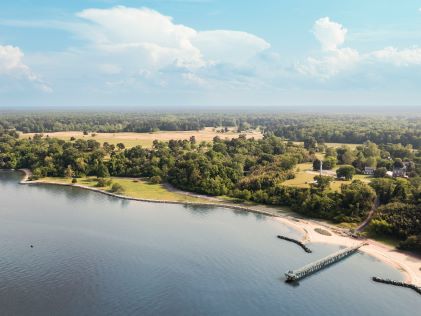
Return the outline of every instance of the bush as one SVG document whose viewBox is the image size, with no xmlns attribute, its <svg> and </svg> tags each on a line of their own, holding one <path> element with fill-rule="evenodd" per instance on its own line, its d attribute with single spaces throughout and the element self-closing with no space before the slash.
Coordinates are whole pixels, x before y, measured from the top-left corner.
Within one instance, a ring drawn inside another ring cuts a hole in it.
<svg viewBox="0 0 421 316">
<path fill-rule="evenodd" d="M 111 192 L 113 193 L 120 194 L 124 193 L 125 190 L 124 189 L 122 185 L 118 183 L 114 183 L 111 188 Z"/>
<path fill-rule="evenodd" d="M 421 253 L 421 235 L 410 235 L 405 241 L 401 241 L 398 246 L 399 249 L 416 251 L 420 253 Z"/>
<path fill-rule="evenodd" d="M 76 184 L 77 183 L 77 179 L 75 178 L 72 179 L 72 184 Z"/>
<path fill-rule="evenodd" d="M 110 186 L 112 184 L 112 180 L 111 179 L 99 178 L 97 181 L 96 187 L 103 187 Z"/>
<path fill-rule="evenodd" d="M 384 167 L 379 167 L 381 168 L 377 168 L 374 172 L 374 177 L 377 178 L 381 178 L 385 177 L 387 173 L 387 169 Z"/>
<path fill-rule="evenodd" d="M 162 178 L 159 176 L 154 176 L 150 178 L 150 182 L 153 184 L 158 184 L 162 182 Z"/>
</svg>

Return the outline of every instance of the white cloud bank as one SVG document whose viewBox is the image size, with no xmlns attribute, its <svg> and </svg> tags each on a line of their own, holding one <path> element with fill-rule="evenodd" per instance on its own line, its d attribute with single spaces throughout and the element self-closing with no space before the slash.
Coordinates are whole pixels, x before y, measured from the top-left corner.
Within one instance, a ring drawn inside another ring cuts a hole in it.
<svg viewBox="0 0 421 316">
<path fill-rule="evenodd" d="M 322 17 L 314 22 L 312 33 L 319 44 L 319 49 L 303 58 L 288 64 L 278 52 L 274 52 L 269 43 L 256 35 L 240 31 L 226 30 L 199 30 L 177 23 L 170 17 L 150 9 L 119 6 L 106 9 L 87 9 L 78 13 L 72 22 L 38 21 L 12 24 L 18 27 L 42 27 L 57 28 L 70 32 L 84 43 L 61 52 L 40 53 L 24 60 L 42 72 L 57 87 L 56 91 L 67 91 L 70 87 L 84 96 L 91 96 L 96 102 L 96 96 L 124 96 L 133 101 L 143 94 L 180 96 L 205 95 L 204 90 L 210 95 L 217 95 L 222 98 L 230 95 L 239 96 L 240 104 L 244 99 L 243 94 L 256 95 L 265 92 L 269 97 L 281 91 L 307 91 L 313 89 L 352 89 L 356 87 L 367 90 L 376 86 L 392 86 L 399 81 L 394 75 L 401 73 L 403 78 L 409 73 L 413 77 L 421 63 L 421 48 L 415 47 L 399 49 L 393 46 L 367 52 L 358 51 L 347 43 L 348 30 L 340 23 L 328 17 Z M 23 61 L 23 53 L 19 48 L 11 46 L 0 46 L 0 75 L 31 82 L 47 92 L 50 88 L 39 79 Z M 417 81 L 408 79 L 403 84 Z"/>
<path fill-rule="evenodd" d="M 24 55 L 20 48 L 8 45 L 0 45 L 0 76 L 6 76 L 10 78 L 14 78 L 19 80 L 23 80 L 31 82 L 37 85 L 41 89 L 46 92 L 51 92 L 51 88 L 47 85 L 31 71 L 31 70 L 23 61 Z"/>
<path fill-rule="evenodd" d="M 348 30 L 344 26 L 337 22 L 332 21 L 328 16 L 317 20 L 313 26 L 313 33 L 321 46 L 321 50 L 319 56 L 313 57 L 308 57 L 306 61 L 298 63 L 296 68 L 302 74 L 324 80 L 328 80 L 336 75 L 349 71 L 355 70 L 359 66 L 363 65 L 367 66 L 371 64 L 387 64 L 398 67 L 417 65 L 421 65 L 421 48 L 416 47 L 403 49 L 400 50 L 394 47 L 387 47 L 383 49 L 366 53 L 361 53 L 355 49 L 348 47 L 340 47 L 345 43 Z"/>
<path fill-rule="evenodd" d="M 78 35 L 87 40 L 98 49 L 105 52 L 119 54 L 124 53 L 143 61 L 141 66 L 152 66 L 158 68 L 169 66 L 183 67 L 189 69 L 194 69 L 218 63 L 238 63 L 245 62 L 259 53 L 271 47 L 266 41 L 249 33 L 225 30 L 206 31 L 202 32 L 183 25 L 174 23 L 171 17 L 163 15 L 156 11 L 145 8 L 139 9 L 120 6 L 107 9 L 87 9 L 76 15 L 85 21 L 73 29 Z"/>
</svg>

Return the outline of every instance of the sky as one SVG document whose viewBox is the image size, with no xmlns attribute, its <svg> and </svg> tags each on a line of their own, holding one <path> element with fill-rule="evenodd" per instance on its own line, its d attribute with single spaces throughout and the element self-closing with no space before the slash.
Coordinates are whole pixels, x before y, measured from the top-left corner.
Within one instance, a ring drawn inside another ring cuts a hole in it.
<svg viewBox="0 0 421 316">
<path fill-rule="evenodd" d="M 421 0 L 392 1 L 388 0 L 317 0 L 147 0 L 84 0 L 61 1 L 55 0 L 2 0 L 0 4 L 0 107 L 12 108 L 27 107 L 122 107 L 126 106 L 143 108 L 216 107 L 231 107 L 244 108 L 305 106 L 316 109 L 322 106 L 375 106 L 380 107 L 421 106 Z"/>
</svg>

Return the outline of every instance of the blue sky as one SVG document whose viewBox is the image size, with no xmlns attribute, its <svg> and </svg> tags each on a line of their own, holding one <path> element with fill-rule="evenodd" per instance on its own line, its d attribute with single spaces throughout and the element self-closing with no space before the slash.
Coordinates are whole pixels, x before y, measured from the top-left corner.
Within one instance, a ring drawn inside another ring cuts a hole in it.
<svg viewBox="0 0 421 316">
<path fill-rule="evenodd" d="M 16 0 L 0 2 L 0 107 L 36 106 L 114 106 L 165 107 L 194 106 L 200 107 L 219 106 L 267 106 L 376 105 L 380 106 L 421 105 L 421 1 L 403 1 L 267 0 L 263 1 L 215 0 L 151 0 L 147 1 L 89 0 L 56 1 L 50 0 Z"/>
</svg>

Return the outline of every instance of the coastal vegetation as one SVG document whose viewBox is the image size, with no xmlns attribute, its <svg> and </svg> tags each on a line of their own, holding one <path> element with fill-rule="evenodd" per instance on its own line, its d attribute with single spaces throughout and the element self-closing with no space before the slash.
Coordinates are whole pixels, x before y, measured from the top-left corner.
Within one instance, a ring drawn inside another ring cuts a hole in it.
<svg viewBox="0 0 421 316">
<path fill-rule="evenodd" d="M 92 132 L 104 132 L 104 126 L 114 126 L 113 131 L 127 131 L 128 126 L 136 130 L 128 114 L 117 118 L 115 114 L 94 116 L 95 120 L 84 115 L 69 116 L 65 122 L 57 113 L 55 117 L 61 125 L 47 125 L 53 117 L 39 115 L 29 116 L 21 122 L 10 116 L 0 119 L 0 168 L 8 169 L 27 168 L 32 170 L 34 179 L 49 177 L 60 177 L 67 182 L 82 184 L 89 179 L 89 186 L 95 186 L 114 193 L 132 195 L 141 187 L 162 188 L 157 195 L 164 196 L 164 184 L 168 183 L 181 190 L 253 203 L 287 207 L 306 216 L 329 220 L 337 223 L 353 225 L 361 222 L 369 216 L 374 216 L 368 227 L 369 234 L 397 238 L 400 248 L 419 250 L 421 226 L 420 210 L 421 194 L 421 156 L 419 150 L 419 120 L 406 118 L 398 119 L 387 125 L 383 119 L 371 120 L 377 135 L 365 133 L 363 126 L 366 120 L 354 120 L 352 127 L 338 115 L 337 120 L 350 128 L 346 133 L 347 137 L 329 136 L 336 125 L 329 117 L 315 116 L 313 126 L 305 115 L 295 118 L 289 117 L 260 117 L 221 115 L 212 115 L 206 120 L 204 115 L 156 118 L 152 115 L 141 119 L 143 132 L 146 127 L 158 126 L 163 129 L 183 130 L 193 127 L 181 124 L 187 118 L 200 123 L 196 126 L 199 130 L 208 124 L 221 132 L 208 141 L 198 140 L 194 134 L 187 139 L 154 140 L 150 147 L 127 146 L 123 143 L 98 142 Z M 84 134 L 92 134 L 90 139 L 71 138 L 61 139 L 36 134 L 24 139 L 16 130 L 28 132 L 40 131 L 72 130 L 80 127 Z M 264 131 L 263 139 L 249 138 L 242 133 L 233 138 L 224 138 L 224 133 L 229 133 L 233 125 L 239 132 L 257 127 Z M 325 140 L 338 142 L 343 141 L 357 142 L 364 141 L 361 145 L 344 145 L 329 146 Z M 281 127 L 279 122 L 287 122 L 292 131 L 297 131 L 296 126 L 302 126 L 300 135 L 287 134 L 286 126 Z M 324 121 L 324 135 L 314 131 Z M 164 124 L 167 120 L 178 123 L 171 127 Z M 380 143 L 376 144 L 372 139 L 379 139 Z M 322 165 L 323 173 L 318 174 Z"/>
</svg>

